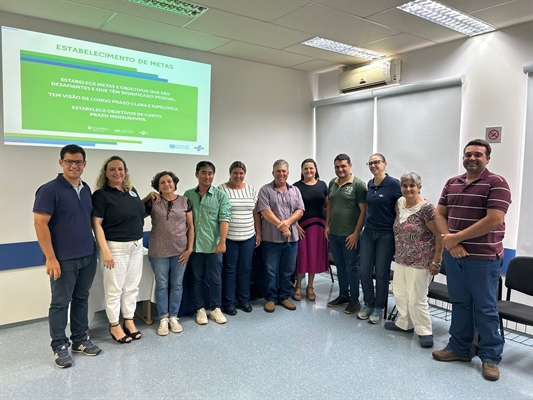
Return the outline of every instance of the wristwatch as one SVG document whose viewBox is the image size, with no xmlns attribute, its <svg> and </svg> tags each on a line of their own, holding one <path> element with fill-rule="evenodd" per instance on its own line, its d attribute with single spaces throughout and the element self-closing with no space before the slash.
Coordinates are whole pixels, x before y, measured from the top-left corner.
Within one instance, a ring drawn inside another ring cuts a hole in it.
<svg viewBox="0 0 533 400">
<path fill-rule="evenodd" d="M 440 263 L 438 263 L 433 261 L 432 260 L 431 265 L 433 265 L 437 268 L 440 269 L 442 264 Z"/>
</svg>

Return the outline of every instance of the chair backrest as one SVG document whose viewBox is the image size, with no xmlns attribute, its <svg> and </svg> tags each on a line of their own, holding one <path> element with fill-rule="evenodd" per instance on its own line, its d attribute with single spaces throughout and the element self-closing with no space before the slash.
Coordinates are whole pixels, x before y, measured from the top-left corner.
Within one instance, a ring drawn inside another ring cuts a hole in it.
<svg viewBox="0 0 533 400">
<path fill-rule="evenodd" d="M 505 286 L 509 289 L 515 290 L 533 296 L 533 257 L 518 256 L 512 259 L 509 263 L 505 279 Z M 510 298 L 510 290 L 507 296 L 508 301 Z"/>
</svg>

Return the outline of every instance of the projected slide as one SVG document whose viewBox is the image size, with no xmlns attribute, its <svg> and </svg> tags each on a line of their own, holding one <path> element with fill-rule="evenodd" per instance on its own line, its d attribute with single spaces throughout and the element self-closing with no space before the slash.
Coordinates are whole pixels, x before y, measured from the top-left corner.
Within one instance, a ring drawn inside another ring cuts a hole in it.
<svg viewBox="0 0 533 400">
<path fill-rule="evenodd" d="M 101 149 L 197 154 L 209 154 L 210 65 L 67 38 L 6 27 L 2 27 L 3 92 L 4 110 L 4 143 L 10 145 L 62 146 L 69 143 Z"/>
</svg>

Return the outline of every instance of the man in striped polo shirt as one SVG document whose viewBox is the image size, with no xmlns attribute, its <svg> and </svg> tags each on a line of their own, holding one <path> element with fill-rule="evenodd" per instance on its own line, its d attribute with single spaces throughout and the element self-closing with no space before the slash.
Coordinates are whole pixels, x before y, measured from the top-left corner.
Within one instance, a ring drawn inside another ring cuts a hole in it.
<svg viewBox="0 0 533 400">
<path fill-rule="evenodd" d="M 448 345 L 443 350 L 433 351 L 433 357 L 440 361 L 471 361 L 475 326 L 479 332 L 479 340 L 477 354 L 482 362 L 482 374 L 485 379 L 493 381 L 500 379 L 498 366 L 503 348 L 503 338 L 498 334 L 499 320 L 497 305 L 497 289 L 503 257 L 503 241 L 505 230 L 504 218 L 512 199 L 508 184 L 504 178 L 489 171 L 486 167 L 490 160 L 491 148 L 489 143 L 481 139 L 473 139 L 464 147 L 463 162 L 466 173 L 449 179 L 444 186 L 436 212 L 436 223 L 443 237 L 444 252 L 443 257 L 446 267 L 448 288 L 452 309 L 452 318 L 449 332 L 451 336 Z"/>
</svg>

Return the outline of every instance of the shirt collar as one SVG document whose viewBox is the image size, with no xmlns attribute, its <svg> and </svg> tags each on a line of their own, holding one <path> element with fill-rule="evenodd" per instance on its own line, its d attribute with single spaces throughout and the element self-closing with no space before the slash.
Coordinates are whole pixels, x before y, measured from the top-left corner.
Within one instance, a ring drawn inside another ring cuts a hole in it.
<svg viewBox="0 0 533 400">
<path fill-rule="evenodd" d="M 273 180 L 271 183 L 272 188 L 275 190 L 279 190 L 279 188 L 275 185 L 275 181 Z M 287 189 L 293 188 L 291 187 L 294 185 L 292 185 L 287 182 L 286 181 L 286 185 Z"/>
<path fill-rule="evenodd" d="M 477 182 L 475 181 L 487 179 L 490 174 L 489 170 L 486 167 L 479 176 L 471 182 Z M 459 177 L 461 181 L 466 182 L 466 171 L 464 174 Z"/>
<path fill-rule="evenodd" d="M 210 186 L 206 193 L 208 193 L 213 194 L 215 190 L 215 189 L 213 185 L 210 185 Z M 195 187 L 195 192 L 199 193 L 199 185 L 197 185 L 196 189 Z"/>
<path fill-rule="evenodd" d="M 58 173 L 57 179 L 61 182 L 62 182 L 62 185 L 66 187 L 70 187 L 74 186 L 63 177 L 63 173 Z M 87 184 L 85 183 L 84 183 L 80 178 L 80 190 Z"/>
<path fill-rule="evenodd" d="M 387 186 L 389 177 L 388 173 L 385 173 L 385 178 L 383 179 L 379 185 L 375 185 L 373 177 L 370 181 L 370 186 L 372 187 L 376 187 L 381 186 L 379 187 Z"/>
<path fill-rule="evenodd" d="M 339 187 L 344 185 L 348 183 L 353 183 L 355 177 L 351 172 L 349 178 L 349 179 L 341 185 L 339 182 L 339 178 L 337 177 L 335 180 L 335 182 Z"/>
</svg>

